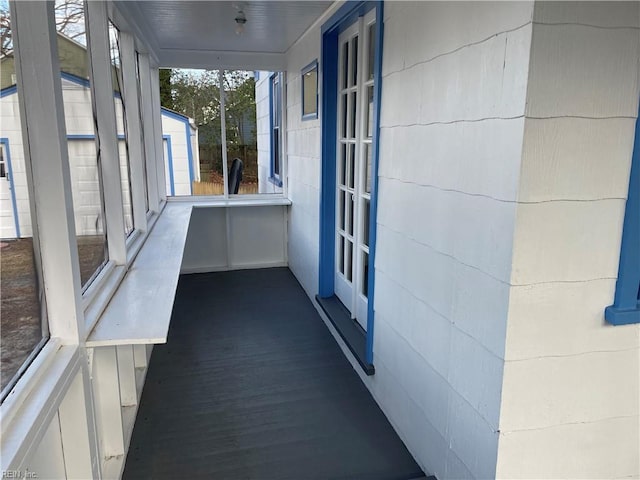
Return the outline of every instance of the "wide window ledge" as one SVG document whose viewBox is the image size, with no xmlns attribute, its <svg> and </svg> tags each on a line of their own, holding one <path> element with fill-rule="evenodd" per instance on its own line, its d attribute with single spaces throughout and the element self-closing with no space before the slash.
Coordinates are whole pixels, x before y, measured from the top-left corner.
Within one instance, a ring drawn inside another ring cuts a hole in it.
<svg viewBox="0 0 640 480">
<path fill-rule="evenodd" d="M 167 205 L 155 224 L 148 237 L 86 341 L 87 347 L 130 344 L 158 344 L 166 342 L 171 314 L 180 271 L 192 207 L 189 203 L 175 202 Z"/>
<path fill-rule="evenodd" d="M 316 295 L 316 300 L 354 356 L 366 375 L 372 376 L 375 372 L 373 364 L 367 362 L 366 357 L 366 332 L 351 317 L 349 312 L 335 295 L 328 298 L 322 298 Z"/>
<path fill-rule="evenodd" d="M 629 309 L 624 309 L 614 306 L 607 307 L 605 310 L 605 319 L 611 324 L 616 326 L 634 324 L 640 323 L 640 301 L 635 308 Z"/>
<path fill-rule="evenodd" d="M 288 206 L 292 204 L 291 200 L 281 195 L 273 194 L 263 194 L 259 195 L 250 195 L 226 199 L 222 197 L 196 197 L 192 196 L 178 197 L 172 197 L 169 201 L 170 204 L 177 203 L 187 203 L 191 205 L 195 208 L 214 207 L 247 207 L 270 206 Z"/>
</svg>

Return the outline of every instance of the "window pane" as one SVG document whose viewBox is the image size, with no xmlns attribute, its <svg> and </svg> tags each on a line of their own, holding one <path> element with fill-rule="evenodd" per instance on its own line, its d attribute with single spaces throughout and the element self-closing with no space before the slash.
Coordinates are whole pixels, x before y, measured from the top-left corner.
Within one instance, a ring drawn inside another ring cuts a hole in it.
<svg viewBox="0 0 640 480">
<path fill-rule="evenodd" d="M 370 138 L 373 136 L 373 86 L 369 86 L 367 89 L 367 97 L 368 99 L 367 103 L 366 124 L 366 136 Z"/>
<path fill-rule="evenodd" d="M 365 190 L 368 194 L 371 192 L 372 180 L 372 145 L 368 143 L 363 144 L 365 151 L 366 168 L 365 173 Z"/>
<path fill-rule="evenodd" d="M 14 54 L 11 41 L 10 14 L 6 5 L 0 5 L 0 12 L 7 21 L 3 28 L 8 40 L 2 46 L 2 64 L 0 108 L 2 112 L 2 131 L 0 141 L 0 342 L 0 387 L 3 399 L 18 377 L 21 370 L 27 367 L 29 357 L 36 353 L 47 335 L 43 296 L 44 292 L 40 287 L 38 254 L 34 245 L 29 191 L 27 185 L 27 168 L 25 162 L 18 100 L 20 95 L 16 85 Z"/>
<path fill-rule="evenodd" d="M 347 280 L 350 281 L 352 280 L 352 269 L 353 261 L 352 263 L 353 248 L 353 244 L 351 241 L 347 240 L 346 241 L 347 246 L 346 251 L 346 268 L 345 275 Z"/>
<path fill-rule="evenodd" d="M 128 137 L 124 97 L 121 62 L 121 55 L 119 41 L 119 31 L 109 20 L 110 57 L 113 69 L 113 76 L 114 97 L 116 116 L 116 124 L 118 139 L 119 160 L 121 177 L 121 186 L 125 225 L 125 235 L 127 236 L 134 230 L 133 205 L 131 193 L 130 170 L 130 164 L 128 148 Z"/>
<path fill-rule="evenodd" d="M 143 180 L 143 187 L 145 206 L 145 212 L 149 212 L 148 183 L 148 176 L 147 169 L 145 137 L 144 126 L 144 115 L 141 83 L 140 78 L 140 54 L 136 51 L 136 60 L 135 64 L 136 68 L 136 77 L 137 93 L 139 112 L 139 120 L 141 140 L 142 150 Z"/>
<path fill-rule="evenodd" d="M 363 225 L 363 237 L 362 244 L 369 246 L 369 240 L 370 218 L 370 199 L 364 199 Z"/>
<path fill-rule="evenodd" d="M 369 260 L 369 256 L 365 251 L 363 254 L 363 262 L 362 285 L 362 292 L 365 297 L 368 297 L 368 280 L 369 264 L 368 266 Z"/>
<path fill-rule="evenodd" d="M 352 76 L 351 85 L 353 86 L 357 85 L 358 67 L 358 38 L 359 37 L 355 36 L 352 42 L 352 53 L 353 51 L 352 59 L 353 57 L 352 64 Z"/>
<path fill-rule="evenodd" d="M 374 23 L 369 26 L 368 37 L 368 80 L 373 80 L 374 76 L 375 56 L 375 44 L 376 28 L 376 24 Z"/>
<path fill-rule="evenodd" d="M 55 4 L 56 22 L 59 31 L 58 40 L 58 52 L 62 78 L 62 87 L 68 152 L 81 278 L 82 286 L 86 288 L 108 260 L 106 230 L 100 168 L 100 158 L 97 143 L 90 85 L 84 5 L 82 2 L 71 2 L 67 0 L 57 0 Z"/>
<path fill-rule="evenodd" d="M 317 64 L 314 68 L 307 72 L 302 76 L 303 86 L 303 115 L 317 114 Z"/>
</svg>

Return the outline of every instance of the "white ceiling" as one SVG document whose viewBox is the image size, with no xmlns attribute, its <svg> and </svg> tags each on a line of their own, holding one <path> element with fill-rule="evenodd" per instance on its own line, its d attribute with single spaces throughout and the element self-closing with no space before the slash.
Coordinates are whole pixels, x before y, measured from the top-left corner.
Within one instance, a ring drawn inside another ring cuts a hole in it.
<svg viewBox="0 0 640 480">
<path fill-rule="evenodd" d="M 136 23 L 139 30 L 147 39 L 147 43 L 153 47 L 162 66 L 200 67 L 199 63 L 209 63 L 218 60 L 225 64 L 245 63 L 247 68 L 263 67 L 254 64 L 263 60 L 267 63 L 281 63 L 282 55 L 329 7 L 333 1 L 279 1 L 271 0 L 235 2 L 227 1 L 168 1 L 146 0 L 118 2 L 123 13 Z M 235 18 L 241 5 L 247 20 L 244 33 L 237 36 Z"/>
</svg>

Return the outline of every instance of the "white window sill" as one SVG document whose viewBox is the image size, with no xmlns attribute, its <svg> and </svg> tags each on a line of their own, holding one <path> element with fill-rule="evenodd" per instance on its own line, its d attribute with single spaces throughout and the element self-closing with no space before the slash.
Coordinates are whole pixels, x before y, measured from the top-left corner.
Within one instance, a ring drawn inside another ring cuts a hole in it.
<svg viewBox="0 0 640 480">
<path fill-rule="evenodd" d="M 195 196 L 173 197 L 169 198 L 167 203 L 186 203 L 191 205 L 195 208 L 220 207 L 242 207 L 265 206 L 288 206 L 292 204 L 291 200 L 279 194 L 260 194 L 258 195 L 241 195 L 226 199 L 224 197 L 208 196 Z"/>
<path fill-rule="evenodd" d="M 165 343 L 177 285 L 192 207 L 186 203 L 168 204 L 158 219 L 139 252 L 86 341 L 86 347 L 131 344 L 150 344 Z"/>
</svg>

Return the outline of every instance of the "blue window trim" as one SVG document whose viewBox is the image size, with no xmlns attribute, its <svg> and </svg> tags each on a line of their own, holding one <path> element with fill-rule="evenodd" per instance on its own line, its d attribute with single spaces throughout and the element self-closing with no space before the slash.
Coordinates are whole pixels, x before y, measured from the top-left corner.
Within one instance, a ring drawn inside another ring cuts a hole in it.
<svg viewBox="0 0 640 480">
<path fill-rule="evenodd" d="M 338 52 L 338 35 L 371 9 L 376 9 L 376 25 L 374 79 L 374 112 L 372 164 L 372 179 L 369 242 L 369 270 L 368 279 L 369 285 L 365 359 L 373 365 L 375 270 L 376 240 L 376 227 L 378 192 L 379 139 L 380 129 L 380 105 L 382 86 L 382 60 L 384 29 L 384 1 L 366 2 L 353 2 L 347 1 L 322 27 L 321 61 L 322 69 L 322 112 L 321 120 L 322 128 L 320 228 L 319 281 L 319 297 L 328 298 L 334 295 L 335 234 L 335 211 L 337 116 Z"/>
<path fill-rule="evenodd" d="M 11 160 L 10 143 L 8 138 L 2 137 L 0 140 L 0 144 L 5 146 L 5 150 L 6 156 L 5 160 L 7 168 L 7 173 L 9 177 L 10 191 L 15 228 L 17 238 L 21 238 L 20 226 L 17 208 L 17 202 L 15 192 L 15 188 L 14 179 Z"/>
<path fill-rule="evenodd" d="M 610 324 L 617 325 L 640 323 L 640 111 L 639 117 L 636 121 L 634 147 L 633 151 L 628 196 L 626 204 L 619 268 L 614 304 L 605 309 L 605 318 Z"/>
<path fill-rule="evenodd" d="M 274 128 L 274 122 L 273 113 L 274 101 L 273 80 L 278 77 L 278 83 L 280 90 L 280 98 L 282 101 L 282 78 L 279 72 L 275 72 L 269 76 L 269 117 L 270 153 L 270 173 L 268 181 L 278 187 L 282 187 L 282 171 L 278 174 L 275 173 L 275 164 L 278 160 L 275 156 L 275 139 L 273 134 Z M 282 137 L 282 108 L 280 103 L 280 140 Z M 282 149 L 279 148 L 280 155 L 282 155 Z M 280 170 L 282 170 L 282 164 L 280 164 Z"/>
<path fill-rule="evenodd" d="M 302 94 L 301 103 L 301 117 L 302 121 L 313 120 L 318 118 L 318 106 L 319 108 L 318 99 L 319 96 L 318 91 L 318 63 L 317 59 L 315 59 L 301 70 L 301 90 Z M 316 70 L 315 103 L 315 112 L 304 114 L 304 102 L 305 96 L 304 77 L 305 75 L 314 69 Z"/>
</svg>

